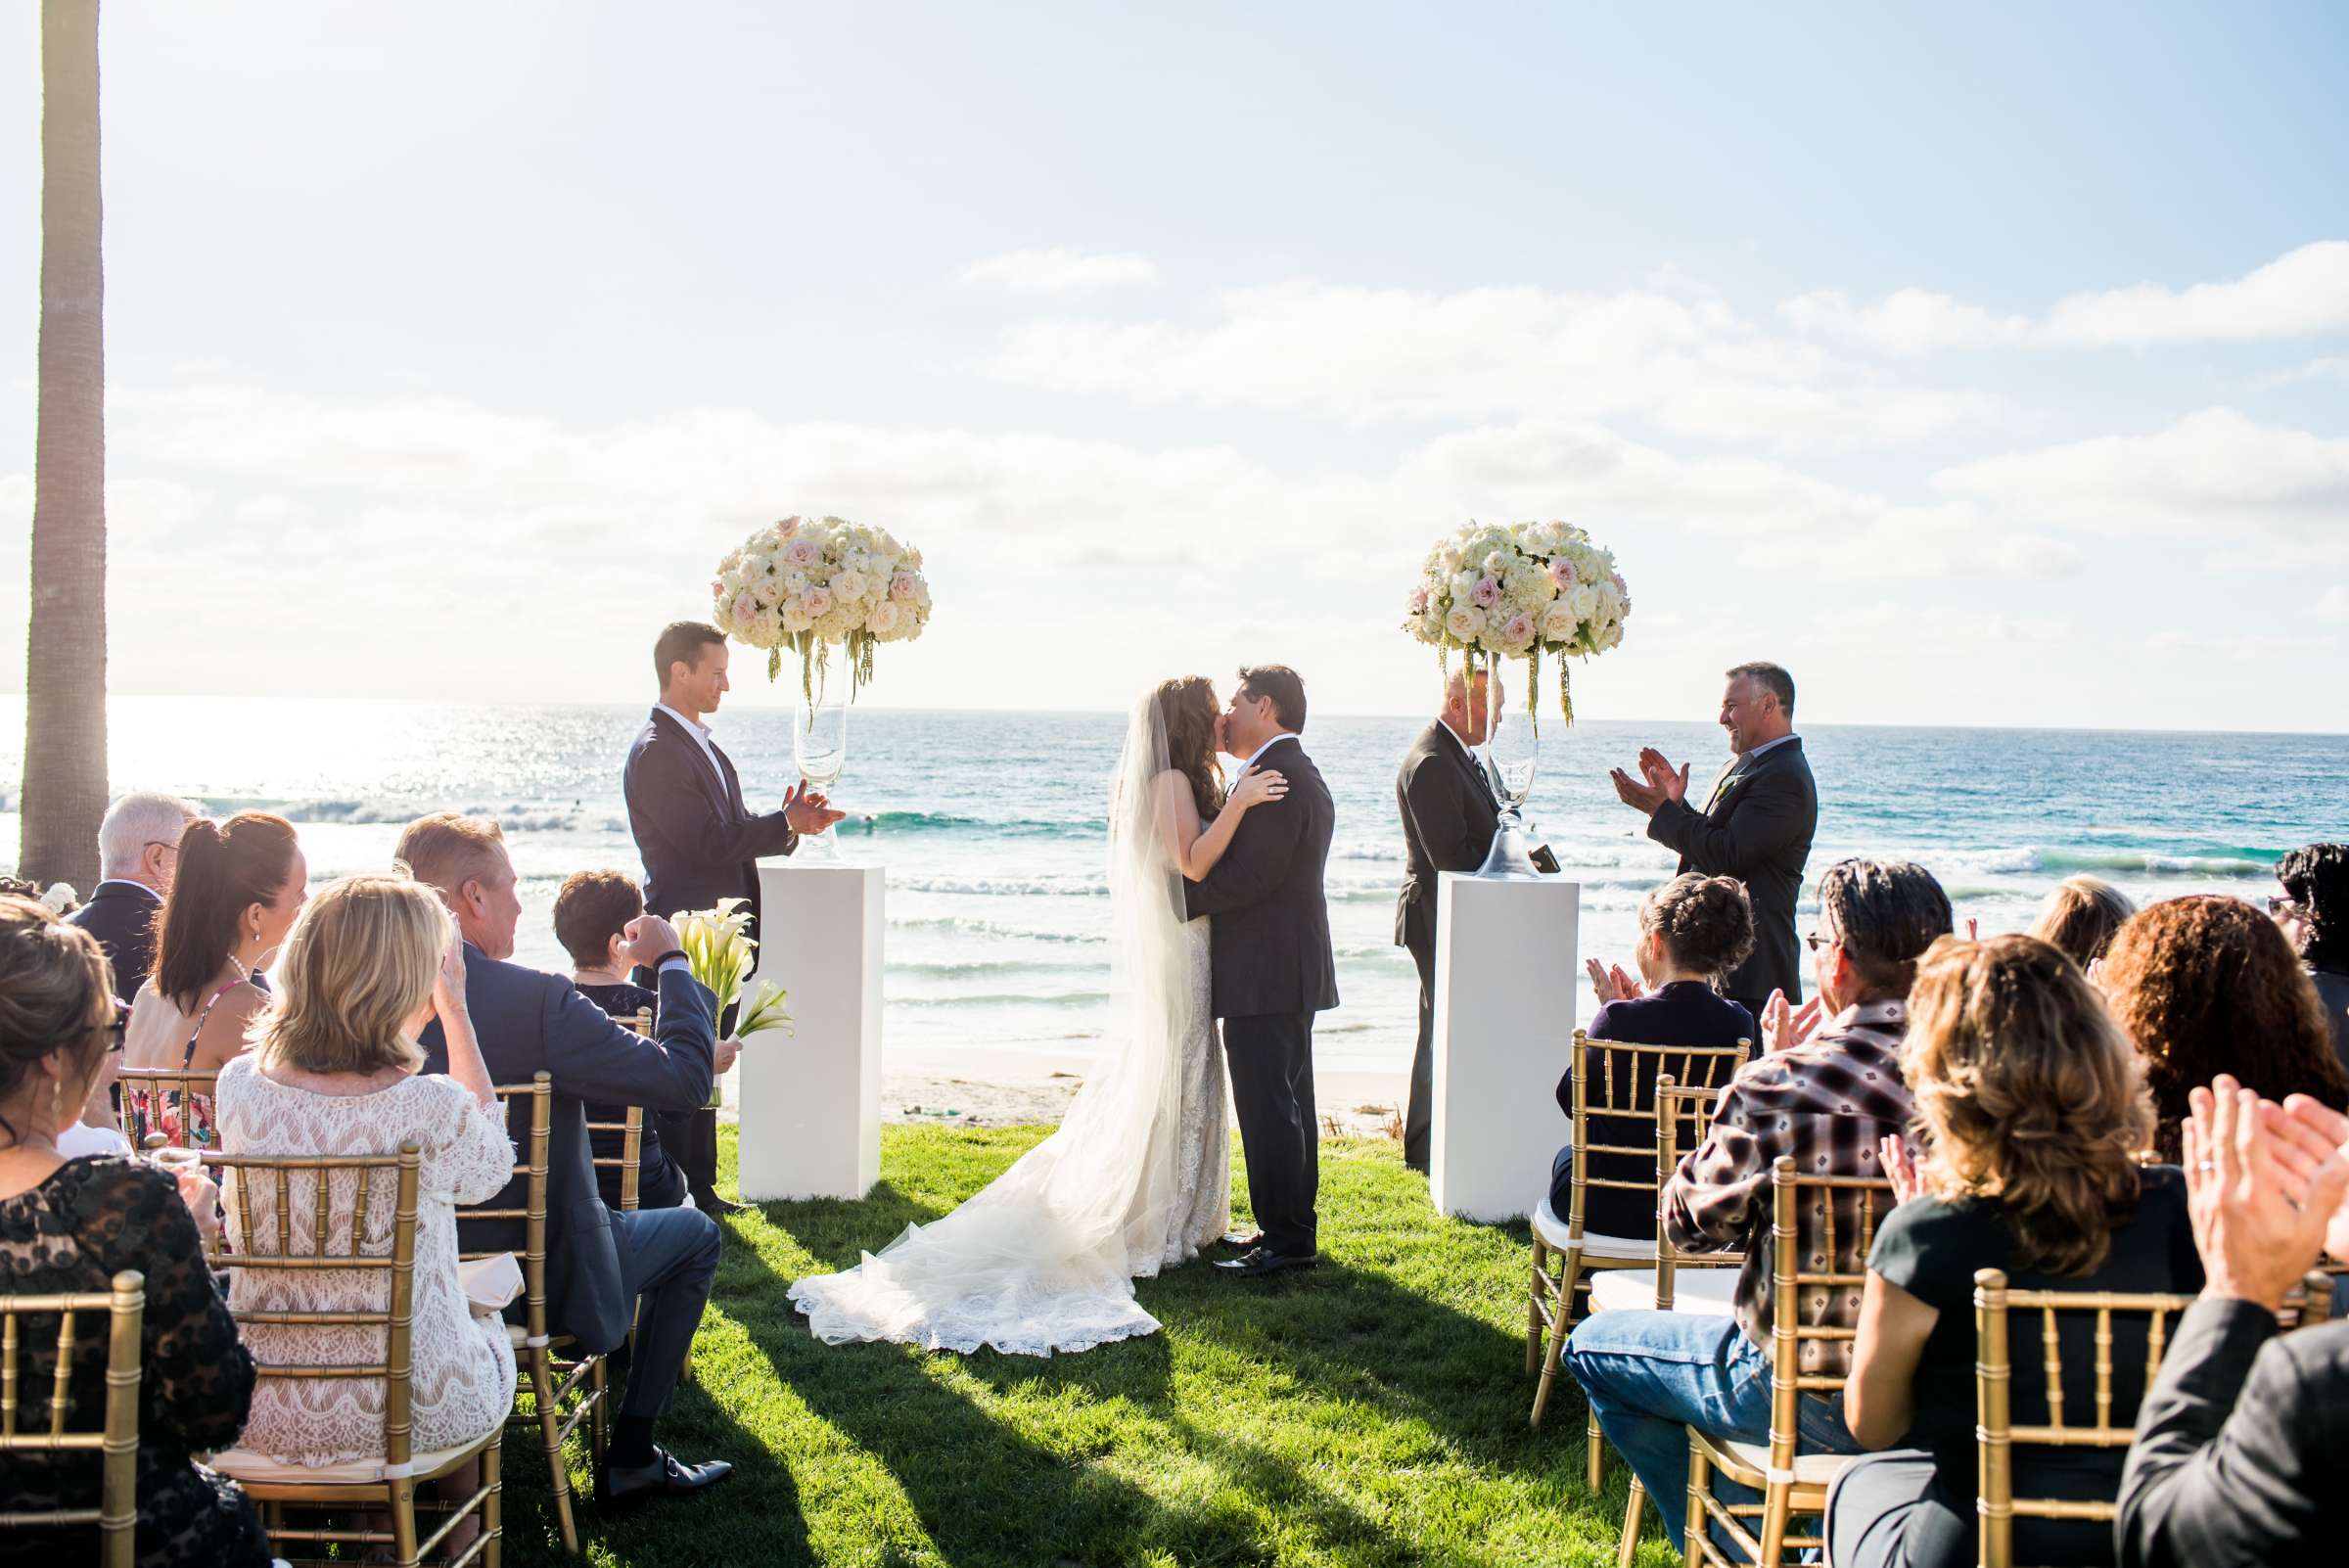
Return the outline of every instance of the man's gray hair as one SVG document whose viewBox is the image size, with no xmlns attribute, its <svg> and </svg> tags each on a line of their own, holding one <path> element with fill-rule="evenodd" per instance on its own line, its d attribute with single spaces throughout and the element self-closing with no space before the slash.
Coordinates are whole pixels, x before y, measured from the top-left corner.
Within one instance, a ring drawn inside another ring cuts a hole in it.
<svg viewBox="0 0 2349 1568">
<path fill-rule="evenodd" d="M 131 793 L 117 799 L 108 807 L 99 828 L 100 868 L 102 877 L 127 877 L 137 871 L 145 849 L 151 842 L 176 846 L 189 819 L 201 814 L 193 805 L 177 797 L 160 793 Z"/>
<path fill-rule="evenodd" d="M 1830 936 L 1839 944 L 1872 997 L 1905 998 L 1913 982 L 1916 962 L 1937 939 L 1952 932 L 1954 911 L 1945 891 L 1929 871 L 1911 862 L 1848 858 L 1829 866 L 1819 879 L 1819 899 Z"/>
<path fill-rule="evenodd" d="M 1724 672 L 1728 679 L 1748 679 L 1776 697 L 1782 713 L 1791 720 L 1794 713 L 1796 692 L 1793 677 L 1783 667 L 1771 662 L 1757 661 L 1738 665 Z"/>
</svg>

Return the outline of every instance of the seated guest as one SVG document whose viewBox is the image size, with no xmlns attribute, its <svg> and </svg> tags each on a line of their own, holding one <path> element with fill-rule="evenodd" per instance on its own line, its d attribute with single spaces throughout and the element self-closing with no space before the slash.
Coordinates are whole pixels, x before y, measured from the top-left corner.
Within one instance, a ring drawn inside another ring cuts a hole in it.
<svg viewBox="0 0 2349 1568">
<path fill-rule="evenodd" d="M 361 875 L 331 884 L 309 902 L 286 940 L 275 994 L 256 1026 L 252 1052 L 224 1066 L 217 1086 L 218 1130 L 226 1153 L 285 1157 L 392 1153 L 410 1140 L 422 1149 L 413 1277 L 411 1436 L 417 1451 L 459 1448 L 502 1427 L 515 1400 L 516 1359 L 502 1320 L 472 1315 L 459 1270 L 456 1206 L 488 1200 L 507 1184 L 516 1158 L 467 1014 L 465 975 L 451 920 L 432 891 L 404 878 Z M 383 1456 L 386 1384 L 378 1377 L 297 1382 L 271 1378 L 260 1385 L 241 1447 L 288 1464 L 322 1466 Z M 384 1310 L 391 1282 L 381 1269 L 323 1269 L 303 1273 L 237 1271 L 229 1299 L 238 1311 L 299 1314 Z M 312 1252 L 319 1248 L 313 1194 L 297 1178 L 288 1214 L 280 1215 L 275 1182 L 257 1179 L 228 1208 L 231 1250 Z M 330 1365 L 380 1362 L 380 1336 L 334 1326 L 248 1323 L 247 1341 L 266 1364 Z M 361 1253 L 389 1255 L 392 1244 L 395 1172 L 371 1173 Z M 348 1245 L 356 1185 L 330 1193 L 326 1250 Z M 422 1073 L 418 1032 L 438 1020 L 447 1043 L 448 1076 Z M 480 1484 L 472 1466 L 451 1475 L 447 1490 L 463 1499 Z M 281 1223 L 292 1237 L 286 1250 L 277 1243 Z"/>
<path fill-rule="evenodd" d="M 1754 942 L 1754 924 L 1746 891 L 1734 878 L 1682 874 L 1651 891 L 1638 909 L 1639 942 L 1634 952 L 1640 981 L 1589 959 L 1588 968 L 1600 1005 L 1586 1033 L 1589 1039 L 1689 1047 L 1729 1047 L 1758 1039 L 1755 1022 L 1744 1006 L 1718 994 L 1721 979 L 1742 963 Z M 1628 1188 L 1587 1187 L 1585 1231 L 1646 1240 L 1654 1236 L 1655 1206 L 1640 1193 Z M 1635 1118 L 1591 1116 L 1589 1134 L 1593 1143 L 1626 1148 L 1655 1141 L 1654 1124 Z M 1566 1217 L 1571 1202 L 1572 1141 L 1554 1159 L 1549 1201 L 1554 1215 Z M 1632 1106 L 1652 1108 L 1655 1087 L 1652 1075 L 1625 1087 Z M 1557 1083 L 1557 1102 L 1571 1119 L 1573 1107 L 1572 1068 Z M 1629 1169 L 1612 1169 L 1610 1175 L 1627 1177 Z"/>
<path fill-rule="evenodd" d="M 2271 900 L 2271 907 L 2310 975 L 2322 1004 L 2337 1055 L 2349 1066 L 2349 844 L 2314 844 L 2286 854 L 2278 867 L 2278 879 L 2284 891 L 2282 901 Z"/>
<path fill-rule="evenodd" d="M 1777 1157 L 1792 1157 L 1803 1174 L 1880 1176 L 1878 1141 L 1908 1125 L 1913 1106 L 1900 1074 L 1899 1053 L 1908 1023 L 1907 999 L 1918 957 L 1952 927 L 1951 903 L 1933 876 L 1915 864 L 1850 859 L 1829 867 L 1819 880 L 1818 929 L 1808 935 L 1819 994 L 1798 1013 L 1774 995 L 1763 1025 L 1764 1054 L 1746 1064 L 1724 1093 L 1705 1141 L 1683 1160 L 1663 1193 L 1663 1222 L 1674 1246 L 1690 1251 L 1745 1251 L 1731 1317 L 1630 1310 L 1595 1313 L 1575 1328 L 1563 1358 L 1582 1386 L 1606 1437 L 1634 1467 L 1677 1541 L 1684 1539 L 1689 1423 L 1727 1439 L 1766 1441 L 1771 1425 L 1772 1256 L 1772 1168 Z M 1861 1271 L 1859 1203 L 1848 1195 L 1836 1201 L 1836 1257 L 1823 1258 L 1821 1205 L 1801 1215 L 1801 1246 L 1816 1262 L 1852 1274 Z M 1837 1402 L 1807 1394 L 1798 1402 L 1799 1439 L 1804 1452 L 1855 1453 Z M 1798 1308 L 1808 1323 L 1856 1327 L 1860 1296 L 1812 1287 Z M 1803 1344 L 1805 1375 L 1843 1376 L 1849 1368 L 1846 1345 L 1813 1340 Z M 1716 1495 L 1734 1497 L 1736 1488 L 1722 1482 Z"/>
<path fill-rule="evenodd" d="M 2247 902 L 2220 896 L 2191 896 L 2151 904 L 2124 925 L 2099 968 L 2098 984 L 2117 1022 L 2145 1058 L 2156 1117 L 2155 1148 L 2163 1160 L 2175 1163 L 2190 1092 L 2226 1071 L 2255 1092 L 2277 1099 L 2302 1092 L 2337 1110 L 2349 1105 L 2349 1075 L 2338 1057 L 2315 989 L 2276 924 Z"/>
<path fill-rule="evenodd" d="M 137 991 L 125 1043 L 124 1066 L 216 1071 L 244 1051 L 249 1031 L 267 998 L 253 974 L 284 940 L 306 897 L 307 867 L 293 827 L 279 816 L 244 811 L 219 824 L 202 817 L 189 824 L 182 838 L 175 874 L 160 917 L 154 972 Z M 176 1089 L 132 1088 L 129 1120 L 142 1146 L 147 1133 L 178 1130 L 186 1118 L 185 1141 L 201 1146 L 213 1143 L 213 1108 L 208 1095 L 190 1094 L 184 1106 Z"/>
<path fill-rule="evenodd" d="M 634 881 L 619 871 L 580 871 L 568 878 L 557 895 L 553 914 L 557 937 L 574 961 L 573 981 L 577 991 L 609 1015 L 624 1020 L 657 1009 L 657 993 L 627 980 L 626 930 L 644 911 L 640 891 Z M 688 1201 L 686 1179 L 665 1149 L 663 1131 L 680 1125 L 675 1119 L 648 1115 L 644 1118 L 639 1160 L 638 1206 L 644 1209 L 675 1208 Z M 622 1173 L 612 1165 L 597 1166 L 598 1188 L 607 1207 L 618 1210 L 622 1201 Z M 623 1133 L 591 1130 L 590 1144 L 597 1161 L 617 1160 L 622 1152 Z M 624 1119 L 626 1107 L 590 1102 L 585 1110 L 590 1123 L 616 1123 Z M 720 1041 L 716 1055 L 726 1057 L 728 1042 Z M 722 1073 L 728 1064 L 714 1060 L 714 1071 Z"/>
<path fill-rule="evenodd" d="M 196 1176 L 187 1195 L 151 1164 L 118 1157 L 65 1160 L 54 1147 L 55 1127 L 84 1101 L 118 1021 L 107 962 L 97 940 L 30 900 L 0 897 L 0 1275 L 12 1293 L 104 1293 L 120 1270 L 144 1275 L 135 1550 L 141 1568 L 263 1568 L 272 1555 L 256 1513 L 240 1489 L 191 1457 L 235 1443 L 253 1391 L 254 1367 L 211 1280 L 190 1200 L 210 1215 L 210 1182 Z M 103 1455 L 90 1452 L 12 1453 L 0 1465 L 0 1513 L 99 1506 Z M 69 1424 L 79 1431 L 97 1428 L 107 1400 L 105 1314 L 81 1316 L 66 1391 Z M 62 1564 L 93 1561 L 93 1527 L 7 1527 L 0 1557 Z M 19 1376 L 25 1400 L 45 1404 L 55 1383 L 57 1333 L 36 1316 L 20 1321 Z M 21 1431 L 46 1419 L 22 1409 Z"/>
<path fill-rule="evenodd" d="M 170 795 L 142 793 L 125 795 L 109 806 L 99 827 L 100 882 L 69 922 L 91 932 L 107 952 L 121 996 L 133 995 L 152 970 L 157 917 L 172 884 L 182 833 L 198 813 L 188 803 Z"/>
<path fill-rule="evenodd" d="M 2136 1164 L 2153 1122 L 2142 1063 L 2077 967 L 2051 945 L 2019 935 L 1979 943 L 1943 941 L 1920 963 L 1901 1063 L 1916 1108 L 1914 1164 L 1896 1136 L 1885 1139 L 1885 1166 L 1904 1201 L 1878 1227 L 1868 1266 L 1844 1410 L 1852 1435 L 1874 1453 L 1842 1472 L 1829 1499 L 1828 1548 L 1838 1568 L 1959 1568 L 1975 1562 L 1977 1487 L 1975 1270 L 2001 1268 L 2015 1289 L 2191 1294 L 2203 1284 L 2180 1171 Z M 2113 1365 L 2111 1397 L 2127 1407 L 2142 1396 L 2146 1319 L 2116 1319 L 2110 1344 L 2096 1345 L 2093 1316 L 2065 1314 L 2059 1325 L 2063 1392 L 2072 1410 L 2096 1408 L 2097 1362 Z M 2117 1450 L 2026 1448 L 2015 1456 L 2014 1491 L 2030 1497 L 2110 1500 L 2117 1495 L 2123 1455 Z M 2017 1517 L 2013 1525 L 2016 1561 L 2096 1564 L 2110 1562 L 2109 1525 Z M 2047 1423 L 2046 1360 L 2037 1314 L 2010 1317 L 2010 1415 L 2019 1426 Z"/>
<path fill-rule="evenodd" d="M 2222 1075 L 2210 1090 L 2197 1089 L 2181 1140 L 2207 1285 L 2181 1321 L 2142 1410 L 2121 1485 L 2115 1547 L 2121 1568 L 2185 1568 L 2335 1560 L 2349 1529 L 2349 1492 L 2340 1485 L 2349 1449 L 2349 1323 L 2332 1322 L 2279 1337 L 2278 1310 L 2324 1248 L 2349 1255 L 2349 1121 L 2304 1097 L 2278 1109 Z"/>
<path fill-rule="evenodd" d="M 395 852 L 399 861 L 445 899 L 464 938 L 468 1004 L 494 1083 L 528 1083 L 540 1070 L 552 1075 L 548 1191 L 547 1306 L 554 1329 L 575 1336 L 586 1353 L 608 1353 L 624 1343 L 641 1297 L 636 1344 L 598 1493 L 607 1501 L 634 1500 L 702 1490 L 732 1473 L 726 1461 L 685 1464 L 654 1446 L 652 1433 L 679 1379 L 712 1288 L 720 1251 L 720 1228 L 709 1216 L 688 1208 L 611 1213 L 599 1194 L 585 1128 L 587 1103 L 638 1105 L 654 1112 L 690 1112 L 706 1103 L 714 1081 L 714 996 L 692 978 L 672 925 L 649 913 L 630 923 L 622 958 L 658 976 L 657 1038 L 647 1040 L 616 1023 L 563 978 L 509 963 L 520 914 L 516 875 L 495 822 L 445 812 L 421 818 L 404 829 Z M 522 1249 L 520 1222 L 469 1222 L 469 1249 Z M 449 1056 L 438 1024 L 426 1026 L 427 1071 L 442 1071 Z M 521 1207 L 520 1177 L 496 1206 Z"/>
<path fill-rule="evenodd" d="M 2045 899 L 2027 934 L 2059 948 L 2084 970 L 2102 958 L 2119 928 L 2137 912 L 2134 904 L 2120 891 L 2102 879 L 2086 874 L 2065 878 Z"/>
</svg>

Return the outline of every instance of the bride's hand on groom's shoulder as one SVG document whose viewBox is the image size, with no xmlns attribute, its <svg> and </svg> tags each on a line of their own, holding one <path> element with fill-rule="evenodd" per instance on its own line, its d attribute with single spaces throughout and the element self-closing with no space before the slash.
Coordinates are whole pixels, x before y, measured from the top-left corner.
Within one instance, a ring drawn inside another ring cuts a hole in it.
<svg viewBox="0 0 2349 1568">
<path fill-rule="evenodd" d="M 1234 786 L 1229 797 L 1229 804 L 1236 808 L 1245 809 L 1254 805 L 1285 798 L 1288 788 L 1284 775 L 1276 771 L 1248 771 Z"/>
</svg>

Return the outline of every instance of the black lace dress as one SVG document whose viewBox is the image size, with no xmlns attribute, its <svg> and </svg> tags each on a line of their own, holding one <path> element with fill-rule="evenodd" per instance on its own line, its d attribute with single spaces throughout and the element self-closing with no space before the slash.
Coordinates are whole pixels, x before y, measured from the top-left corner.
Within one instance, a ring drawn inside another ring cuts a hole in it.
<svg viewBox="0 0 2349 1568">
<path fill-rule="evenodd" d="M 245 1420 L 254 1386 L 254 1365 L 202 1258 L 200 1236 L 172 1181 L 150 1165 L 120 1156 L 70 1160 L 37 1187 L 0 1201 L 0 1293 L 34 1294 L 107 1291 L 115 1272 L 133 1268 L 145 1276 L 138 1490 L 137 1562 L 143 1567 L 264 1568 L 272 1556 L 253 1506 L 232 1482 L 197 1464 L 190 1455 L 232 1446 Z M 0 1465 L 0 1511 L 97 1506 L 101 1480 L 100 1454 L 21 1453 Z M 94 1429 L 103 1416 L 107 1337 L 104 1314 L 77 1320 L 75 1361 L 69 1384 L 69 1424 L 75 1429 Z M 96 1527 L 10 1531 L 9 1560 L 81 1562 L 94 1559 Z M 52 1316 L 21 1321 L 20 1388 L 48 1392 L 55 1374 L 56 1323 Z"/>
</svg>

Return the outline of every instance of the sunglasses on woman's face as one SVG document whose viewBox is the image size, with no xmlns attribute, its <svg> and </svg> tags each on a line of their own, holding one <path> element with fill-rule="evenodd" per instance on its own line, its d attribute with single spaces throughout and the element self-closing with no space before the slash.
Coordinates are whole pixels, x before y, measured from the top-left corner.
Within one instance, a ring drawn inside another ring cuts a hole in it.
<svg viewBox="0 0 2349 1568">
<path fill-rule="evenodd" d="M 125 1047 L 128 1015 L 126 1010 L 117 1009 L 113 1021 L 106 1027 L 107 1043 L 105 1051 L 109 1054 L 119 1054 Z"/>
</svg>

